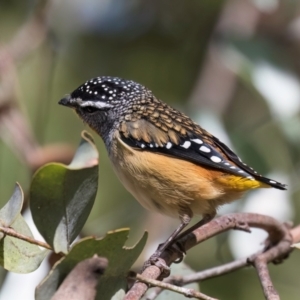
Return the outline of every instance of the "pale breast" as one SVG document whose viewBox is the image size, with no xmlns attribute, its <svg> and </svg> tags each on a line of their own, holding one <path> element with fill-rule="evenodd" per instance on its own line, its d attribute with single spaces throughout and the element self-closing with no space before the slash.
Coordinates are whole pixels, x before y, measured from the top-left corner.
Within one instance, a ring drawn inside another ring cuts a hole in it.
<svg viewBox="0 0 300 300">
<path fill-rule="evenodd" d="M 120 180 L 128 191 L 146 208 L 150 210 L 159 212 L 174 217 L 178 217 L 179 211 L 186 207 L 190 207 L 194 214 L 203 214 L 210 213 L 215 211 L 216 200 L 221 204 L 235 200 L 237 195 L 232 195 L 232 197 L 225 196 L 223 191 L 218 184 L 213 184 L 212 175 L 214 171 L 208 170 L 192 163 L 185 161 L 146 151 L 135 150 L 126 145 L 119 139 L 114 149 L 110 153 L 110 158 L 114 169 Z M 198 174 L 201 170 L 201 176 Z"/>
</svg>

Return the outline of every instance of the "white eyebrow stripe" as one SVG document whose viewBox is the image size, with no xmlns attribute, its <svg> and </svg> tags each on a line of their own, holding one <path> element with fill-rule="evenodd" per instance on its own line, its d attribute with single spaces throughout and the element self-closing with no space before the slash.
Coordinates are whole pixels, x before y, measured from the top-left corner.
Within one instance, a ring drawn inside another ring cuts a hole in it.
<svg viewBox="0 0 300 300">
<path fill-rule="evenodd" d="M 103 101 L 83 101 L 79 98 L 76 99 L 71 99 L 71 102 L 75 102 L 76 103 L 81 107 L 94 107 L 99 109 L 106 108 L 110 108 L 113 106 Z"/>
</svg>

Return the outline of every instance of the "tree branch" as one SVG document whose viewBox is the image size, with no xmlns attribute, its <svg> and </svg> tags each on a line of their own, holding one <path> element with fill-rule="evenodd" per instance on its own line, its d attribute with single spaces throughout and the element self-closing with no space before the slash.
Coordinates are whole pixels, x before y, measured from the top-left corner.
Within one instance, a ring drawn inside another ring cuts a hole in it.
<svg viewBox="0 0 300 300">
<path fill-rule="evenodd" d="M 152 279 L 146 278 L 140 275 L 141 274 L 136 274 L 135 280 L 136 279 L 149 285 L 153 286 L 160 287 L 160 289 L 166 289 L 186 296 L 187 297 L 193 297 L 197 299 L 210 300 L 218 300 L 215 298 L 213 298 L 206 295 L 202 293 L 196 291 L 192 289 L 184 288 L 180 286 L 173 285 L 165 281 L 164 282 Z"/>
<path fill-rule="evenodd" d="M 0 226 L 0 232 L 4 233 L 4 234 L 27 242 L 31 244 L 34 244 L 41 247 L 51 250 L 53 250 L 51 246 L 48 244 L 44 242 L 36 240 L 35 239 L 24 235 L 17 232 L 13 229 Z"/>
<path fill-rule="evenodd" d="M 266 264 L 272 261 L 276 261 L 281 260 L 292 250 L 291 246 L 292 242 L 295 242 L 294 237 L 300 237 L 300 228 L 296 227 L 290 232 L 285 224 L 282 224 L 271 217 L 252 213 L 238 213 L 236 214 L 231 214 L 219 217 L 206 224 L 200 228 L 196 229 L 193 233 L 182 237 L 179 242 L 185 251 L 206 240 L 218 234 L 231 229 L 245 230 L 249 227 L 259 228 L 264 230 L 269 234 L 268 243 L 269 246 L 265 252 L 256 254 L 247 259 L 237 261 L 199 273 L 197 281 L 206 279 L 224 274 L 251 264 L 256 268 L 263 288 L 266 299 L 272 300 L 277 299 L 277 293 L 271 282 Z M 149 288 L 144 282 L 137 281 L 123 299 L 130 300 L 140 299 Z M 169 266 L 179 258 L 179 254 L 172 249 L 169 249 L 161 255 L 160 259 Z M 158 279 L 162 274 L 161 270 L 156 266 L 150 266 L 142 272 L 142 277 L 152 279 Z M 193 279 L 189 278 L 188 283 L 191 283 Z"/>
</svg>

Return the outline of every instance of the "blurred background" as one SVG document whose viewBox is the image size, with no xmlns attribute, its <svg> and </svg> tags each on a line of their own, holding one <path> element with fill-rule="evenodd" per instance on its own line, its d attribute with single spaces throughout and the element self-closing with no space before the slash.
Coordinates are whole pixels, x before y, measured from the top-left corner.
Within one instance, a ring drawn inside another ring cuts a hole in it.
<svg viewBox="0 0 300 300">
<path fill-rule="evenodd" d="M 231 146 L 245 162 L 262 174 L 288 184 L 288 192 L 270 189 L 250 193 L 244 199 L 220 209 L 219 214 L 240 211 L 265 213 L 283 221 L 300 222 L 300 24 L 300 2 L 296 0 L 204 0 L 200 1 L 160 0 L 75 0 L 11 1 L 0 0 L 0 206 L 9 199 L 16 181 L 20 182 L 26 195 L 34 171 L 43 164 L 52 161 L 69 163 L 80 139 L 80 131 L 86 128 L 73 112 L 56 104 L 60 99 L 90 78 L 103 75 L 116 76 L 134 80 L 150 88 L 158 98 L 183 111 L 209 131 Z M 123 227 L 132 228 L 128 245 L 133 245 L 146 229 L 150 234 L 146 249 L 135 266 L 136 271 L 159 243 L 169 236 L 180 222 L 144 210 L 121 185 L 112 171 L 104 146 L 99 137 L 93 134 L 100 153 L 99 189 L 95 205 L 82 234 L 102 236 L 108 231 Z M 236 232 L 221 235 L 196 247 L 189 252 L 185 261 L 197 272 L 258 251 L 265 237 L 260 231 L 253 231 L 252 235 Z M 201 283 L 202 292 L 220 299 L 264 299 L 255 269 L 249 268 Z M 47 262 L 33 274 L 16 275 L 0 270 L 1 286 L 0 299 L 33 299 L 34 287 L 42 280 L 48 267 Z M 299 270 L 300 252 L 295 252 L 280 266 L 270 265 L 271 278 L 282 299 L 299 299 Z"/>
</svg>

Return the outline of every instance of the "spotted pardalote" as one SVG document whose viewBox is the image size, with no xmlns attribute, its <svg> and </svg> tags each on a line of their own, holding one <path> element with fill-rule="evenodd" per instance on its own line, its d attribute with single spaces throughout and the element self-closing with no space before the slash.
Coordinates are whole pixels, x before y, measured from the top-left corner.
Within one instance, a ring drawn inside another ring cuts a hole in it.
<svg viewBox="0 0 300 300">
<path fill-rule="evenodd" d="M 232 150 L 217 138 L 201 127 L 184 114 L 156 98 L 152 92 L 142 85 L 130 80 L 126 80 L 114 77 L 96 77 L 84 83 L 60 101 L 60 104 L 73 108 L 82 120 L 98 133 L 102 138 L 105 144 L 114 169 L 121 182 L 136 199 L 146 208 L 171 216 L 180 218 L 181 224 L 161 249 L 165 249 L 190 221 L 193 214 L 202 214 L 204 218 L 193 227 L 200 226 L 214 217 L 218 206 L 239 199 L 243 193 L 252 189 L 273 187 L 284 191 L 285 185 L 274 180 L 264 177 L 245 164 Z"/>
</svg>

